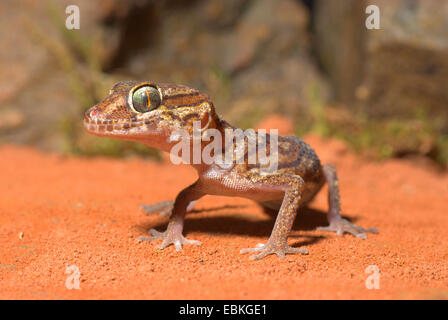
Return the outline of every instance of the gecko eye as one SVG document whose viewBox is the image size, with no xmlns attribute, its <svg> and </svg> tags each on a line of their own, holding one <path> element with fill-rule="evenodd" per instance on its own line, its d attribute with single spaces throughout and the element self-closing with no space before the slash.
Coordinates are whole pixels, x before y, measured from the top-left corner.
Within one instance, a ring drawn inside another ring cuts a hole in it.
<svg viewBox="0 0 448 320">
<path fill-rule="evenodd" d="M 144 113 L 156 109 L 161 103 L 161 98 L 158 90 L 151 86 L 143 86 L 134 91 L 132 98 L 132 102 L 134 109 L 138 112 Z"/>
</svg>

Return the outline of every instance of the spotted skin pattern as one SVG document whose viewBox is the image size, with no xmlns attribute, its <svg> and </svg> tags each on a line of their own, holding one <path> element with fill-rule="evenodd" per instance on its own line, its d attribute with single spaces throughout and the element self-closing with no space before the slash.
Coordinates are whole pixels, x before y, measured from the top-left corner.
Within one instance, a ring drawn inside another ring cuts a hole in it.
<svg viewBox="0 0 448 320">
<path fill-rule="evenodd" d="M 311 147 L 302 140 L 293 136 L 278 136 L 278 169 L 271 173 L 263 172 L 260 163 L 251 164 L 247 160 L 250 153 L 245 139 L 245 160 L 239 163 L 234 156 L 232 167 L 225 169 L 215 164 L 208 165 L 204 163 L 192 164 L 198 173 L 198 180 L 180 192 L 174 201 L 166 201 L 144 208 L 148 213 L 158 211 L 171 216 L 166 231 L 149 230 L 151 237 L 142 237 L 138 239 L 152 241 L 158 239 L 162 241 L 158 247 L 162 249 L 172 244 L 178 250 L 182 250 L 182 246 L 187 244 L 200 245 L 199 241 L 186 239 L 182 234 L 185 216 L 197 200 L 206 195 L 217 195 L 245 197 L 253 200 L 268 208 L 278 210 L 278 214 L 271 234 L 266 244 L 259 244 L 254 248 L 242 249 L 240 253 L 253 253 L 250 259 L 259 259 L 271 254 L 275 254 L 281 257 L 291 253 L 307 253 L 307 249 L 290 247 L 286 242 L 299 208 L 307 205 L 321 189 L 326 181 L 329 185 L 328 201 L 329 205 L 328 217 L 329 225 L 318 229 L 335 232 L 340 235 L 346 232 L 365 240 L 367 232 L 377 232 L 376 228 L 366 229 L 354 225 L 340 216 L 340 199 L 337 174 L 334 166 L 330 164 L 321 165 L 319 158 Z M 212 102 L 207 95 L 187 86 L 147 82 L 125 81 L 114 85 L 108 97 L 87 111 L 84 118 L 84 127 L 90 133 L 95 135 L 140 142 L 148 146 L 169 152 L 177 142 L 171 135 L 179 128 L 193 135 L 193 121 L 199 121 L 202 129 L 217 129 L 224 138 L 226 129 L 236 129 L 217 115 Z M 137 112 L 132 105 L 132 93 L 143 86 L 150 86 L 157 89 L 160 95 L 161 103 L 157 108 L 148 112 Z M 201 149 L 205 148 L 211 141 L 201 141 Z M 267 136 L 266 147 L 269 156 L 269 146 L 270 140 Z"/>
</svg>

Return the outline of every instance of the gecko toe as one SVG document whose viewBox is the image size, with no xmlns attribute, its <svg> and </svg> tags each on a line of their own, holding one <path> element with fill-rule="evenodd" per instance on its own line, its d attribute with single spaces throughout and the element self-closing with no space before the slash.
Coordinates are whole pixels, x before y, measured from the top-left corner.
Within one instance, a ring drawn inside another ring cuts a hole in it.
<svg viewBox="0 0 448 320">
<path fill-rule="evenodd" d="M 259 260 L 263 258 L 269 254 L 265 253 L 261 252 L 261 253 L 253 255 L 252 255 L 248 258 L 251 260 Z"/>
<path fill-rule="evenodd" d="M 162 243 L 156 246 L 157 248 L 162 250 L 169 246 L 170 244 L 170 243 L 166 241 L 162 241 Z M 182 248 L 181 246 L 180 248 Z M 179 251 L 178 249 L 177 251 Z"/>
<path fill-rule="evenodd" d="M 364 233 L 359 233 L 355 234 L 352 234 L 357 238 L 359 238 L 364 240 L 367 239 L 367 235 Z"/>
<path fill-rule="evenodd" d="M 277 253 L 276 251 L 277 256 L 282 259 L 286 257 L 286 253 L 282 251 L 278 251 Z"/>
<path fill-rule="evenodd" d="M 375 234 L 379 234 L 379 232 L 377 228 L 375 227 L 371 228 L 365 229 L 365 232 L 373 233 Z"/>
<path fill-rule="evenodd" d="M 162 238 L 164 233 L 158 231 L 154 229 L 151 229 L 147 232 L 153 236 L 147 237 L 149 236 L 141 236 L 136 239 L 140 242 L 145 241 L 149 242 Z"/>
<path fill-rule="evenodd" d="M 184 238 L 184 244 L 194 245 L 199 246 L 203 244 L 200 241 L 196 240 L 191 240 Z"/>
<path fill-rule="evenodd" d="M 147 241 L 149 242 L 154 240 L 154 238 L 153 237 L 141 236 L 137 238 L 137 241 L 140 242 Z"/>
<path fill-rule="evenodd" d="M 183 249 L 182 250 L 182 245 L 180 241 L 179 240 L 175 240 L 177 241 L 173 241 L 175 242 L 173 243 L 176 250 L 177 251 L 182 251 Z"/>
<path fill-rule="evenodd" d="M 278 245 L 273 245 L 269 243 L 265 245 L 263 244 L 259 244 L 254 248 L 249 248 L 241 249 L 240 252 L 241 254 L 257 252 L 259 253 L 250 256 L 249 259 L 252 260 L 259 260 L 267 256 L 272 254 L 276 254 L 280 258 L 284 258 L 288 254 L 297 254 L 299 253 L 304 254 L 308 254 L 308 249 L 304 248 L 298 248 L 290 247 L 286 242 L 282 244 Z"/>
<path fill-rule="evenodd" d="M 378 233 L 378 230 L 375 228 L 368 228 L 366 229 L 362 227 L 353 224 L 347 220 L 341 218 L 331 222 L 329 226 L 325 227 L 317 227 L 316 230 L 323 231 L 327 231 L 334 232 L 338 235 L 343 235 L 344 233 L 348 233 L 358 238 L 363 239 L 367 239 L 366 233 Z"/>
<path fill-rule="evenodd" d="M 240 250 L 240 254 L 244 254 L 248 253 L 257 252 L 261 251 L 261 250 L 265 245 L 262 243 L 258 243 L 255 248 L 245 248 Z"/>
<path fill-rule="evenodd" d="M 166 231 L 164 232 L 160 232 L 154 229 L 151 229 L 147 232 L 152 235 L 151 237 L 143 236 L 139 237 L 138 240 L 139 242 L 144 241 L 153 241 L 158 239 L 162 239 L 162 243 L 156 246 L 159 249 L 164 249 L 172 244 L 175 247 L 176 251 L 183 251 L 183 245 L 195 245 L 199 246 L 203 243 L 197 240 L 190 240 L 184 237 L 181 233 L 175 232 L 170 232 Z"/>
<path fill-rule="evenodd" d="M 161 238 L 163 237 L 164 233 L 162 232 L 160 232 L 154 229 L 151 229 L 147 232 L 150 233 L 153 237 L 154 239 Z"/>
</svg>

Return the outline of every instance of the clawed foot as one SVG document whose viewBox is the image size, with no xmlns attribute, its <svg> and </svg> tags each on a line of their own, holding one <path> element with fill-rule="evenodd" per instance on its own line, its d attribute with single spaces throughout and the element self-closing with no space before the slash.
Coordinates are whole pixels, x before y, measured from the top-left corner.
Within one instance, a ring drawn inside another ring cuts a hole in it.
<svg viewBox="0 0 448 320">
<path fill-rule="evenodd" d="M 295 254 L 299 253 L 304 254 L 308 254 L 308 249 L 304 248 L 295 248 L 291 247 L 286 243 L 279 245 L 273 245 L 268 242 L 267 245 L 260 243 L 254 248 L 247 248 L 240 250 L 241 255 L 242 254 L 256 252 L 260 253 L 249 256 L 251 260 L 258 260 L 268 255 L 272 254 L 276 254 L 280 258 L 284 258 L 286 254 Z"/>
<path fill-rule="evenodd" d="M 153 237 L 148 237 L 142 236 L 138 238 L 138 242 L 147 241 L 153 241 L 158 239 L 162 239 L 162 243 L 156 247 L 160 249 L 163 249 L 167 247 L 172 244 L 175 246 L 176 251 L 182 251 L 182 245 L 186 244 L 195 245 L 201 245 L 201 242 L 196 240 L 189 240 L 184 237 L 180 232 L 172 232 L 168 229 L 164 232 L 160 232 L 154 229 L 150 229 L 149 232 Z"/>
<path fill-rule="evenodd" d="M 317 230 L 324 231 L 329 231 L 334 232 L 338 235 L 342 235 L 346 232 L 349 233 L 358 238 L 367 239 L 367 235 L 364 233 L 378 233 L 378 230 L 375 228 L 371 228 L 365 229 L 359 226 L 353 224 L 347 220 L 342 218 L 331 222 L 329 226 L 325 227 L 318 227 Z"/>
</svg>

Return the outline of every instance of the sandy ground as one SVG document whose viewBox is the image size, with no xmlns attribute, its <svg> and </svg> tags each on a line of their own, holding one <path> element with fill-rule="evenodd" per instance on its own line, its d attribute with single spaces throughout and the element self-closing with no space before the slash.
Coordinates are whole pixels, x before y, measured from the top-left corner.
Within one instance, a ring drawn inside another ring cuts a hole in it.
<svg viewBox="0 0 448 320">
<path fill-rule="evenodd" d="M 365 227 L 377 227 L 380 233 L 363 240 L 348 235 L 342 236 L 314 230 L 317 226 L 326 224 L 326 188 L 322 191 L 308 209 L 299 212 L 288 243 L 294 246 L 303 246 L 309 249 L 309 255 L 288 255 L 284 260 L 272 255 L 260 261 L 250 261 L 247 255 L 240 255 L 239 250 L 267 240 L 273 225 L 272 218 L 264 214 L 259 206 L 245 199 L 207 196 L 198 202 L 197 207 L 206 211 L 189 215 L 186 221 L 185 232 L 188 238 L 200 240 L 203 246 L 186 246 L 181 254 L 170 247 L 162 251 L 155 248 L 155 243 L 139 243 L 136 238 L 145 234 L 149 228 L 164 229 L 168 219 L 158 215 L 146 216 L 140 209 L 140 205 L 174 198 L 177 193 L 195 179 L 195 171 L 188 167 L 157 163 L 136 158 L 125 160 L 75 158 L 37 152 L 33 149 L 10 146 L 0 146 L 0 299 L 70 299 L 109 298 L 132 299 L 359 299 L 448 299 L 448 175 L 437 171 L 430 166 L 404 160 L 392 160 L 381 163 L 368 162 L 353 155 L 341 142 L 308 136 L 306 140 L 316 149 L 323 162 L 333 162 L 339 171 L 344 216 Z M 380 270 L 379 289 L 366 289 L 366 280 L 370 274 L 365 271 L 372 264 Z M 80 290 L 66 288 L 67 277 L 75 275 L 66 267 L 74 265 L 80 270 Z"/>
</svg>

